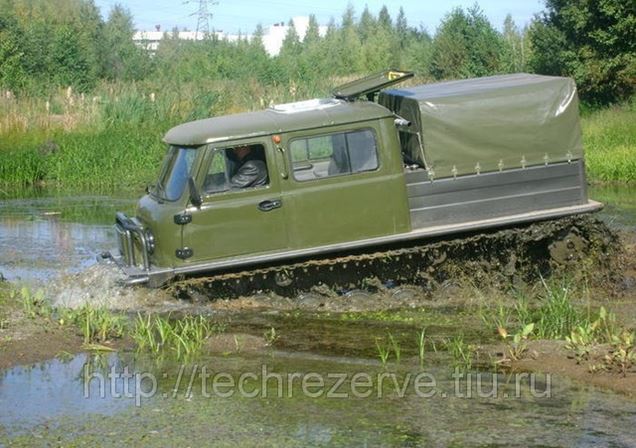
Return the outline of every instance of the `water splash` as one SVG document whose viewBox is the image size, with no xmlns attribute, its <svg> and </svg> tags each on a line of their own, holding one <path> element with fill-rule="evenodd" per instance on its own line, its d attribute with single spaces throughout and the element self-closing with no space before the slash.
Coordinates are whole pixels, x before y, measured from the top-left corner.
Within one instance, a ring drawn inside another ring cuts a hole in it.
<svg viewBox="0 0 636 448">
<path fill-rule="evenodd" d="M 122 310 L 129 311 L 153 308 L 171 309 L 180 308 L 185 305 L 171 297 L 163 291 L 139 287 L 128 287 L 120 284 L 124 277 L 122 273 L 113 266 L 96 264 L 79 273 L 64 275 L 55 280 L 47 290 L 52 305 L 59 307 L 78 308 L 87 305 L 107 308 L 113 310 Z"/>
</svg>

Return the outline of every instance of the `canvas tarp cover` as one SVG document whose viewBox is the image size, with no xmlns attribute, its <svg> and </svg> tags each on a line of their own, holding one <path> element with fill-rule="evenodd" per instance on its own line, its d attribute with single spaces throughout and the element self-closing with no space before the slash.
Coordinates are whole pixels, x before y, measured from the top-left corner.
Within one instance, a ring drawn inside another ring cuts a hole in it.
<svg viewBox="0 0 636 448">
<path fill-rule="evenodd" d="M 514 74 L 422 85 L 410 88 L 385 90 L 380 94 L 379 103 L 410 122 L 410 127 L 400 127 L 403 150 L 409 158 L 433 170 L 436 177 L 442 177 L 534 165 L 582 158 L 582 145 L 575 83 L 568 78 L 521 74 Z"/>
</svg>

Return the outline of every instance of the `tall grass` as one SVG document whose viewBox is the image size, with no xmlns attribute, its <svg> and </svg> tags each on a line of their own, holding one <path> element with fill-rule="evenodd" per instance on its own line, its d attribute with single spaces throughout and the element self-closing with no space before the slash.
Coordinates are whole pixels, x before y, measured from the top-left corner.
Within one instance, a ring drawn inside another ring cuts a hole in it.
<svg viewBox="0 0 636 448">
<path fill-rule="evenodd" d="M 165 148 L 160 139 L 169 128 L 180 123 L 212 116 L 264 108 L 271 104 L 329 95 L 328 86 L 340 83 L 343 79 L 326 79 L 318 84 L 308 82 L 280 85 L 266 85 L 255 80 L 219 80 L 202 83 L 182 83 L 175 81 L 170 85 L 160 85 L 152 82 L 103 84 L 90 95 L 79 95 L 68 89 L 54 92 L 47 97 L 19 97 L 4 95 L 0 97 L 0 188 L 7 190 L 32 185 L 46 185 L 64 188 L 107 191 L 117 188 L 142 185 L 154 180 Z M 636 100 L 622 106 L 587 113 L 582 122 L 590 178 L 597 181 L 636 182 Z"/>
<path fill-rule="evenodd" d="M 608 182 L 636 182 L 636 98 L 623 105 L 592 112 L 583 117 L 582 121 L 583 135 L 586 154 L 586 162 L 589 175 L 593 181 Z"/>
<path fill-rule="evenodd" d="M 229 113 L 262 108 L 273 102 L 294 100 L 298 91 L 287 86 L 266 87 L 254 82 L 243 84 L 231 81 L 214 81 L 204 85 L 198 84 L 175 85 L 169 87 L 149 84 L 126 84 L 102 85 L 92 97 L 78 96 L 71 91 L 61 90 L 49 98 L 15 97 L 0 97 L 0 187 L 6 190 L 31 185 L 47 185 L 69 189 L 104 190 L 144 184 L 153 180 L 165 151 L 161 138 L 171 127 L 183 122 Z"/>
</svg>

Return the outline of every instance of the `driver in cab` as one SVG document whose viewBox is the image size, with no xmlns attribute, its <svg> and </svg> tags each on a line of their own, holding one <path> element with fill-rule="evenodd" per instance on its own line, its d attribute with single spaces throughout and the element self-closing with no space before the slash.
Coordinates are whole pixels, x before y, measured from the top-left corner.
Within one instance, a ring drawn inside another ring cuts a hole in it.
<svg viewBox="0 0 636 448">
<path fill-rule="evenodd" d="M 268 181 L 267 167 L 264 161 L 260 159 L 251 147 L 247 145 L 243 145 L 232 148 L 232 151 L 238 167 L 235 173 L 230 180 L 231 188 L 236 189 L 263 186 L 267 185 Z"/>
</svg>

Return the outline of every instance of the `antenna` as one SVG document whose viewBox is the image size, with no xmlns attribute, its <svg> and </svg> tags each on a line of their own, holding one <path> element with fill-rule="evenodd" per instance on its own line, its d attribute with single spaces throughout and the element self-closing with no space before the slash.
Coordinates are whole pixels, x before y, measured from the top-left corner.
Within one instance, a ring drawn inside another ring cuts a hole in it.
<svg viewBox="0 0 636 448">
<path fill-rule="evenodd" d="M 209 12 L 210 6 L 219 4 L 217 0 L 198 0 L 198 8 L 197 12 L 191 14 L 191 16 L 197 16 L 197 23 L 195 37 L 198 41 L 199 33 L 202 33 L 204 37 L 210 34 L 209 20 L 213 14 Z M 193 3 L 197 0 L 191 0 L 184 2 L 184 4 Z"/>
</svg>

